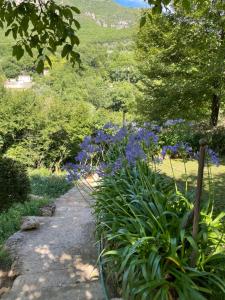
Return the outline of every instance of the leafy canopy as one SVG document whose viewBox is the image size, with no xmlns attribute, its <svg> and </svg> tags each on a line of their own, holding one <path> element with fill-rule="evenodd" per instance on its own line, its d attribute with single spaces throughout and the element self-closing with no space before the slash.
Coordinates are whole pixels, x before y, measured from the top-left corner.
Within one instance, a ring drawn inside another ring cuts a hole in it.
<svg viewBox="0 0 225 300">
<path fill-rule="evenodd" d="M 13 54 L 18 60 L 22 58 L 26 51 L 31 57 L 35 57 L 36 68 L 39 73 L 43 71 L 45 61 L 51 66 L 51 61 L 49 54 L 55 54 L 60 47 L 61 56 L 64 57 L 73 64 L 80 61 L 79 53 L 76 53 L 75 46 L 79 45 L 79 40 L 77 36 L 77 30 L 81 27 L 75 16 L 80 13 L 79 9 L 73 6 L 58 4 L 52 0 L 22 0 L 24 1 L 16 0 L 10 1 L 4 0 L 0 0 L 0 27 L 5 30 L 5 35 L 7 36 L 11 35 L 16 42 L 13 47 Z"/>
</svg>

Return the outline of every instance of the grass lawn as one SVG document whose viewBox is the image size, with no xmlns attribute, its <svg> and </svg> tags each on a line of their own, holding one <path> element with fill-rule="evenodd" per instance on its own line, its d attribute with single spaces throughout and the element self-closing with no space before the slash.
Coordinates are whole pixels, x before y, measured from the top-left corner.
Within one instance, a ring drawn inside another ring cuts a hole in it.
<svg viewBox="0 0 225 300">
<path fill-rule="evenodd" d="M 211 168 L 214 184 L 215 209 L 218 211 L 225 210 L 225 160 L 222 160 L 219 167 L 213 166 Z M 175 177 L 178 184 L 182 183 L 183 187 L 186 180 L 186 178 L 183 161 L 178 159 L 173 159 L 172 164 L 174 171 Z M 188 186 L 194 191 L 196 184 L 196 179 L 197 175 L 198 165 L 197 161 L 189 161 L 186 165 L 188 177 Z M 161 172 L 172 178 L 173 178 L 173 174 L 171 168 L 169 159 L 165 159 L 162 164 L 158 167 Z M 208 195 L 209 188 L 208 179 L 207 181 L 208 176 L 207 172 L 209 171 L 205 167 L 204 180 L 204 191 L 203 196 L 205 199 Z"/>
</svg>

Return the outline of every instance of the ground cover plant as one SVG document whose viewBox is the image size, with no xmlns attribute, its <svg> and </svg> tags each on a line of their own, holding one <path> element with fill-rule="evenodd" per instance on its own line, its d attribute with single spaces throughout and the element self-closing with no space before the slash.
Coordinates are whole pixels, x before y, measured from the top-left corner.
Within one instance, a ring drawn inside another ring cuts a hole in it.
<svg viewBox="0 0 225 300">
<path fill-rule="evenodd" d="M 66 174 L 62 172 L 58 174 L 53 174 L 50 170 L 43 168 L 42 169 L 38 169 L 30 170 L 29 174 L 30 176 L 30 185 L 31 183 L 32 194 L 39 196 L 41 196 L 51 198 L 56 198 L 65 193 L 73 186 L 71 183 L 66 180 Z"/>
<path fill-rule="evenodd" d="M 107 125 L 92 136 L 86 137 L 81 145 L 82 150 L 76 158 L 76 163 L 67 165 L 69 177 L 78 179 L 94 172 L 98 173 L 100 177 L 99 183 L 93 192 L 96 199 L 95 212 L 97 223 L 97 234 L 103 245 L 102 259 L 108 276 L 111 282 L 116 282 L 117 293 L 125 299 L 208 299 L 212 298 L 223 299 L 225 294 L 224 274 L 225 268 L 224 261 L 225 255 L 224 246 L 224 226 L 223 221 L 224 213 L 214 215 L 213 199 L 210 197 L 202 204 L 198 236 L 195 240 L 192 236 L 192 217 L 194 197 L 186 188 L 182 188 L 174 182 L 174 176 L 169 178 L 158 172 L 157 162 L 167 155 L 170 162 L 172 158 L 178 156 L 182 157 L 184 163 L 191 158 L 197 158 L 198 156 L 187 143 L 160 146 L 160 141 L 156 132 L 159 128 L 155 127 L 151 129 L 144 127 L 130 126 L 119 129 L 111 125 Z M 209 166 L 214 163 L 218 164 L 218 156 L 208 147 L 206 160 Z M 193 253 L 197 253 L 196 259 L 193 264 Z"/>
</svg>

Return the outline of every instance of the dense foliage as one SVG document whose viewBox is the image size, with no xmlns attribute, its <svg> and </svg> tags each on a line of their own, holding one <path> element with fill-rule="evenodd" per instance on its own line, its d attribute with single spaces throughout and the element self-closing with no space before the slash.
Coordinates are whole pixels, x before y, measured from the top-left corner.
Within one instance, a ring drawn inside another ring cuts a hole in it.
<svg viewBox="0 0 225 300">
<path fill-rule="evenodd" d="M 195 119 L 210 119 L 210 124 L 216 126 L 218 122 L 219 112 L 224 106 L 224 47 L 223 10 L 217 6 L 217 1 L 205 4 L 204 8 L 198 8 L 194 7 L 188 13 L 180 9 L 164 15 L 154 15 L 139 32 L 137 42 L 137 51 L 140 62 L 140 69 L 144 76 L 140 87 L 146 97 L 140 99 L 139 104 L 139 112 L 147 118 L 156 119 L 178 118 Z"/>
<path fill-rule="evenodd" d="M 167 155 L 171 158 L 177 155 L 181 156 L 185 164 L 188 159 L 198 157 L 198 153 L 194 153 L 193 149 L 185 142 L 180 142 L 176 144 L 163 145 L 159 132 L 159 127 L 154 124 L 145 124 L 145 127 L 139 127 L 133 124 L 127 127 L 119 128 L 111 124 L 107 124 L 92 136 L 87 136 L 81 144 L 81 151 L 76 158 L 76 163 L 66 165 L 70 179 L 78 179 L 96 172 L 100 177 L 99 183 L 94 190 L 94 195 L 96 199 L 95 210 L 97 222 L 97 233 L 104 246 L 102 258 L 111 283 L 114 279 L 118 294 L 125 299 L 186 299 L 208 299 L 215 296 L 217 297 L 224 296 L 225 292 L 224 278 L 225 272 L 224 261 L 225 255 L 223 245 L 224 241 L 223 213 L 213 218 L 213 203 L 211 198 L 201 205 L 200 228 L 196 239 L 192 237 L 192 223 L 191 218 L 194 200 L 187 190 L 179 190 L 172 180 L 157 173 L 157 163 Z M 218 156 L 208 147 L 206 157 L 209 164 L 218 164 Z M 165 126 L 173 126 L 182 120 L 168 120 Z M 194 264 L 192 259 L 193 253 L 197 253 L 197 259 Z"/>
<path fill-rule="evenodd" d="M 223 230 L 222 215 L 214 220 L 210 214 L 201 214 L 201 228 L 196 242 L 191 235 L 191 227 L 184 228 L 184 224 L 188 215 L 191 211 L 192 205 L 182 194 L 176 193 L 168 180 L 153 172 L 145 165 L 140 164 L 134 168 L 120 171 L 116 175 L 103 178 L 95 192 L 96 202 L 95 211 L 98 222 L 97 231 L 103 242 L 104 248 L 103 261 L 106 266 L 109 282 L 116 280 L 117 292 L 122 290 L 123 299 L 207 299 L 211 297 L 223 297 L 225 293 L 224 284 L 224 269 Z M 194 249 L 198 251 L 198 260 L 195 268 L 191 264 L 191 256 Z"/>
<path fill-rule="evenodd" d="M 1 87 L 0 110 L 0 152 L 4 155 L 22 162 L 28 166 L 33 167 L 45 166 L 54 170 L 59 169 L 65 162 L 75 156 L 79 148 L 79 144 L 83 137 L 110 120 L 115 123 L 122 124 L 122 111 L 126 112 L 127 120 L 135 110 L 135 100 L 139 92 L 135 86 L 140 76 L 137 69 L 131 42 L 131 38 L 134 31 L 131 27 L 121 30 L 113 26 L 118 26 L 122 14 L 126 20 L 132 26 L 137 19 L 137 12 L 120 7 L 112 2 L 107 11 L 107 3 L 103 2 L 95 4 L 91 1 L 86 2 L 87 7 L 80 1 L 82 13 L 78 18 L 82 26 L 80 33 L 81 45 L 79 49 L 82 57 L 82 67 L 73 67 L 58 55 L 51 58 L 54 66 L 50 69 L 46 69 L 47 73 L 45 76 L 40 76 L 35 73 L 32 59 L 26 55 L 18 62 L 12 57 L 8 45 L 13 41 L 9 38 L 5 38 L 0 31 L 2 42 L 0 64 L 1 83 L 10 78 L 15 78 L 19 75 L 32 75 L 33 85 L 30 90 L 15 90 L 9 91 Z M 98 19 L 103 20 L 105 15 L 110 13 L 111 8 L 116 12 L 108 21 L 108 27 L 104 27 L 97 24 Z M 96 15 L 96 20 L 85 14 L 90 9 Z M 105 5 L 104 12 L 100 4 Z"/>
<path fill-rule="evenodd" d="M 35 56 L 36 60 L 36 69 L 39 73 L 43 71 L 45 62 L 46 60 L 51 67 L 51 60 L 48 53 L 55 54 L 59 47 L 63 46 L 60 56 L 65 57 L 73 63 L 78 62 L 79 60 L 79 54 L 74 50 L 75 46 L 79 45 L 79 40 L 76 32 L 81 27 L 74 15 L 81 13 L 77 7 L 73 6 L 59 4 L 55 1 L 51 0 L 45 1 L 40 0 L 24 1 L 9 1 L 5 0 L 0 2 L 0 27 L 4 28 L 6 36 L 10 35 L 17 41 L 13 47 L 13 54 L 18 60 L 22 58 L 25 52 L 29 54 L 31 57 Z M 33 49 L 37 50 L 35 54 Z"/>
<path fill-rule="evenodd" d="M 0 176 L 0 210 L 6 209 L 10 207 L 13 203 L 18 202 L 23 202 L 27 200 L 30 189 L 30 184 L 26 169 L 23 164 L 8 158 L 0 158 L 0 171 L 1 169 Z"/>
</svg>

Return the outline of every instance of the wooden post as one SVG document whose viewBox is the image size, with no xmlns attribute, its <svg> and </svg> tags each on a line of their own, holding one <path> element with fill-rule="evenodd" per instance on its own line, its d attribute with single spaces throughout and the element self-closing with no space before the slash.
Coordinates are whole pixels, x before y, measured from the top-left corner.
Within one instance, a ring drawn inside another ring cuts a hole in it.
<svg viewBox="0 0 225 300">
<path fill-rule="evenodd" d="M 194 205 L 194 209 L 193 228 L 192 235 L 194 240 L 196 240 L 198 232 L 199 227 L 201 199 L 203 183 L 204 169 L 205 161 L 205 157 L 207 141 L 205 139 L 201 139 L 199 142 L 200 146 L 199 157 L 198 168 L 197 185 L 196 192 L 196 196 Z M 197 253 L 193 249 L 193 252 L 191 256 L 191 265 L 194 267 L 196 263 Z"/>
</svg>

